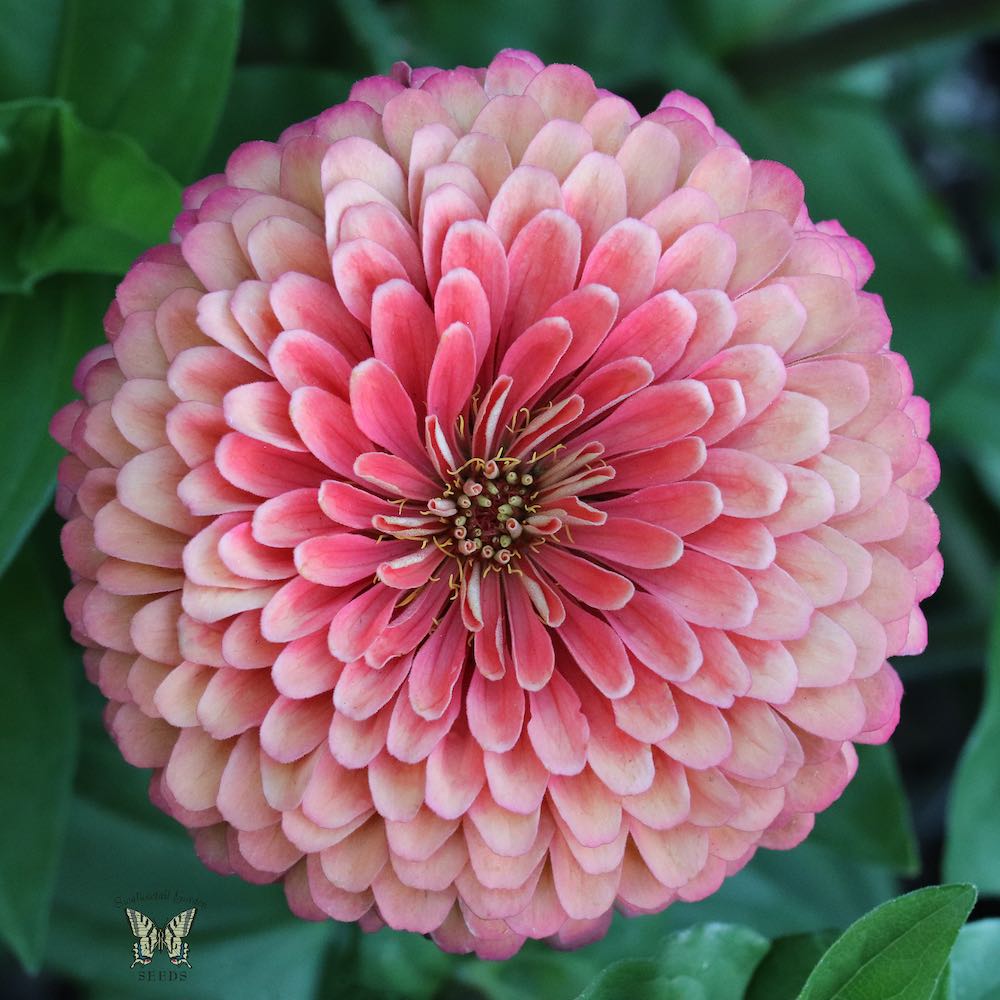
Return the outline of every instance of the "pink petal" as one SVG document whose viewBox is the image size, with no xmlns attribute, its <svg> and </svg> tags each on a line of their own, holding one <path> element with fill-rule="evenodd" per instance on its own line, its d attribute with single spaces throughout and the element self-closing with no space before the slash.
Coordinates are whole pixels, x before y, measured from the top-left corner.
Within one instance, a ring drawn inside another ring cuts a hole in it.
<svg viewBox="0 0 1000 1000">
<path fill-rule="evenodd" d="M 404 458 L 420 469 L 428 466 L 426 451 L 417 433 L 416 418 L 412 402 L 394 373 L 383 363 L 373 358 L 357 366 L 352 372 L 350 385 L 351 407 L 355 420 L 362 432 L 393 454 Z"/>
<path fill-rule="evenodd" d="M 413 659 L 408 688 L 412 708 L 422 718 L 432 721 L 440 718 L 451 703 L 453 691 L 460 677 L 466 657 L 466 631 L 457 606 L 453 604 L 431 636 L 422 644 Z"/>
<path fill-rule="evenodd" d="M 666 601 L 649 594 L 638 592 L 624 608 L 605 615 L 617 634 L 632 653 L 654 673 L 668 680 L 683 681 L 691 677 L 702 664 L 702 652 L 696 636 L 684 620 Z"/>
<path fill-rule="evenodd" d="M 526 729 L 532 746 L 541 761 L 552 774 L 577 774 L 582 770 L 585 763 L 589 725 L 581 712 L 579 699 L 559 672 L 553 674 L 549 684 L 542 690 L 528 694 L 532 713 Z"/>
</svg>

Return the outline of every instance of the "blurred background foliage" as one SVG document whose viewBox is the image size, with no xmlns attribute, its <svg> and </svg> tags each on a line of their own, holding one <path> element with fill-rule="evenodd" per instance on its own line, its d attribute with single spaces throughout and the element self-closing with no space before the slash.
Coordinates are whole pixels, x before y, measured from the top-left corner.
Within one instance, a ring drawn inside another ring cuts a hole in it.
<svg viewBox="0 0 1000 1000">
<path fill-rule="evenodd" d="M 283 0 L 0 0 L 0 454 L 0 634 L 4 636 L 0 694 L 0 987 L 3 997 L 129 999 L 138 992 L 188 998 L 470 998 L 575 997 L 788 998 L 850 996 L 972 1000 L 1000 996 L 1000 754 L 1000 626 L 990 649 L 1000 504 L 1000 4 L 993 0 L 557 0 Z M 46 434 L 47 417 L 72 394 L 69 378 L 78 356 L 101 339 L 101 315 L 134 255 L 166 236 L 184 184 L 221 166 L 236 143 L 268 137 L 344 98 L 352 81 L 405 59 L 416 65 L 482 65 L 505 46 L 531 48 L 547 61 L 573 61 L 648 112 L 675 86 L 701 96 L 751 155 L 786 161 L 804 178 L 813 218 L 837 218 L 872 249 L 878 266 L 870 287 L 884 296 L 919 392 L 930 399 L 943 474 L 934 502 L 942 521 L 946 575 L 940 592 L 927 603 L 931 641 L 925 655 L 899 664 L 907 692 L 893 749 L 864 749 L 859 776 L 805 844 L 789 854 L 766 852 L 703 904 L 677 904 L 661 916 L 616 922 L 606 940 L 569 955 L 533 945 L 503 965 L 450 957 L 416 936 L 299 922 L 288 914 L 280 889 L 218 878 L 199 865 L 184 832 L 148 804 L 145 775 L 125 766 L 101 729 L 101 698 L 86 684 L 59 610 L 68 582 L 58 551 L 59 520 L 50 511 L 57 450 Z M 137 983 L 119 899 L 159 889 L 203 900 L 187 982 Z M 966 885 L 927 888 L 944 881 L 975 882 L 980 894 L 973 921 L 961 929 L 975 896 Z"/>
</svg>

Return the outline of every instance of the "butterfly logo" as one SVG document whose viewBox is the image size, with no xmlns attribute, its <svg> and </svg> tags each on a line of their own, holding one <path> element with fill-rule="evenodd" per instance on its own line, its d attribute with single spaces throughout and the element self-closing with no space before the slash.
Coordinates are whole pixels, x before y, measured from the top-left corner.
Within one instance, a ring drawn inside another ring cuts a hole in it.
<svg viewBox="0 0 1000 1000">
<path fill-rule="evenodd" d="M 176 915 L 161 929 L 146 915 L 132 908 L 126 908 L 125 912 L 132 932 L 136 940 L 132 945 L 133 961 L 130 968 L 140 965 L 145 966 L 151 964 L 155 951 L 160 950 L 166 951 L 172 964 L 176 966 L 182 965 L 192 968 L 188 959 L 189 946 L 185 940 L 193 924 L 197 908 L 191 908 Z"/>
</svg>

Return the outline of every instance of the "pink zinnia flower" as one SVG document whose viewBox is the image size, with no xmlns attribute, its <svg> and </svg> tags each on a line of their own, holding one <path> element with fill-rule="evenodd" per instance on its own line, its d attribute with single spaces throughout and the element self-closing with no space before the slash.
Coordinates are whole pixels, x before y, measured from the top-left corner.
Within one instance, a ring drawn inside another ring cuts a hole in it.
<svg viewBox="0 0 1000 1000">
<path fill-rule="evenodd" d="M 614 907 L 631 915 L 706 896 L 762 847 L 798 844 L 856 770 L 855 742 L 883 743 L 897 722 L 901 685 L 886 656 L 922 650 L 926 626 L 917 605 L 940 581 L 937 520 L 924 499 L 938 480 L 925 402 L 915 396 L 879 297 L 861 290 L 873 268 L 867 250 L 834 222 L 811 222 L 797 175 L 775 162 L 749 160 L 699 101 L 675 91 L 645 118 L 578 69 L 507 50 L 485 70 L 397 69 L 356 84 L 349 100 L 267 142 L 240 146 L 225 170 L 190 187 L 171 240 L 135 262 L 106 317 L 107 342 L 82 360 L 75 383 L 83 397 L 57 414 L 52 432 L 66 448 L 57 499 L 75 585 L 65 605 L 90 675 L 108 698 L 107 723 L 128 762 L 153 769 L 152 799 L 191 830 L 207 865 L 260 883 L 282 878 L 295 913 L 429 933 L 443 948 L 500 958 L 534 937 L 574 945 L 603 933 Z"/>
</svg>

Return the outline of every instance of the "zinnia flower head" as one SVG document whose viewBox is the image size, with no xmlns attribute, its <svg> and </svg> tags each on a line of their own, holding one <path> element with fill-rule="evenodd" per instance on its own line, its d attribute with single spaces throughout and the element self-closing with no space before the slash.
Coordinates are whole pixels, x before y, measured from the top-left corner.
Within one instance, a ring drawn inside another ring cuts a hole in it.
<svg viewBox="0 0 1000 1000">
<path fill-rule="evenodd" d="M 758 850 L 795 846 L 854 774 L 856 743 L 883 743 L 897 722 L 901 685 L 886 656 L 922 650 L 927 630 L 917 605 L 940 581 L 937 522 L 925 499 L 938 479 L 925 402 L 915 396 L 879 297 L 861 290 L 872 270 L 870 254 L 835 222 L 811 222 L 797 175 L 779 163 L 750 160 L 698 100 L 674 91 L 646 118 L 577 69 L 506 50 L 484 70 L 397 69 L 354 85 L 349 100 L 269 141 L 241 145 L 221 173 L 190 187 L 169 244 L 150 249 L 128 272 L 106 317 L 107 342 L 82 359 L 75 383 L 82 397 L 55 416 L 52 433 L 68 450 L 58 477 L 64 551 L 76 581 L 65 607 L 91 677 L 108 699 L 106 723 L 129 763 L 152 769 L 152 800 L 191 830 L 206 864 L 259 883 L 281 879 L 296 914 L 429 933 L 445 949 L 502 958 L 533 937 L 571 946 L 603 934 L 613 909 L 637 915 L 710 894 Z"/>
</svg>

